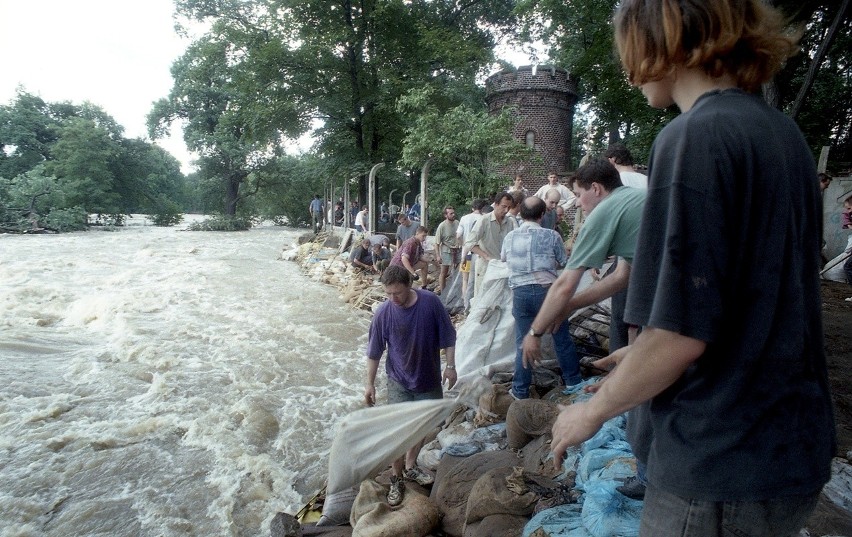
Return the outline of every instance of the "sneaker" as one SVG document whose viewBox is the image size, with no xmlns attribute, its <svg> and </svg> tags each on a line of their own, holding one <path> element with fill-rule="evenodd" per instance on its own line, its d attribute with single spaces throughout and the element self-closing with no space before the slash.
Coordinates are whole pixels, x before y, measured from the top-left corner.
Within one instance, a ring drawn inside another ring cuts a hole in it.
<svg viewBox="0 0 852 537">
<path fill-rule="evenodd" d="M 390 476 L 390 487 L 387 496 L 387 501 L 390 506 L 393 507 L 397 506 L 402 503 L 404 495 L 404 483 L 401 478 L 394 476 Z"/>
<path fill-rule="evenodd" d="M 626 479 L 622 485 L 616 487 L 616 490 L 629 498 L 636 500 L 643 500 L 645 495 L 646 489 L 645 485 L 635 476 L 633 476 Z"/>
<path fill-rule="evenodd" d="M 405 470 L 404 475 L 405 479 L 413 481 L 422 486 L 430 485 L 430 484 L 434 483 L 434 478 L 429 474 L 420 469 L 420 468 L 416 466 Z"/>
</svg>

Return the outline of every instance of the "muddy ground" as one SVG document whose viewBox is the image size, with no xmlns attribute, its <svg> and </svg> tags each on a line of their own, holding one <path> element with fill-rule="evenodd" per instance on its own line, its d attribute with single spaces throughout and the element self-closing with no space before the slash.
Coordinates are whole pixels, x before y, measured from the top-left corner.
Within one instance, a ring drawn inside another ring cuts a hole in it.
<svg viewBox="0 0 852 537">
<path fill-rule="evenodd" d="M 852 449 L 852 302 L 846 302 L 845 298 L 852 297 L 852 285 L 828 281 L 822 282 L 823 305 L 823 321 L 829 378 L 835 410 L 835 419 L 837 428 L 838 448 L 837 455 L 845 458 Z"/>
</svg>

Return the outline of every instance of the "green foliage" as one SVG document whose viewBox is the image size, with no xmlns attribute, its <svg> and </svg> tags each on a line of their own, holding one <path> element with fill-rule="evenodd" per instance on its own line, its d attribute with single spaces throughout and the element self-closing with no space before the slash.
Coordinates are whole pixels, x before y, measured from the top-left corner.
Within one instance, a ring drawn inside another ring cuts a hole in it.
<svg viewBox="0 0 852 537">
<path fill-rule="evenodd" d="M 216 215 L 200 222 L 193 222 L 187 228 L 192 231 L 244 231 L 248 230 L 256 224 L 255 218 L 246 217 L 223 215 Z"/>
<path fill-rule="evenodd" d="M 477 110 L 465 103 L 446 109 L 441 107 L 440 96 L 433 88 L 422 88 L 410 92 L 399 101 L 398 108 L 409 125 L 404 143 L 402 163 L 413 167 L 432 158 L 437 199 L 453 205 L 460 205 L 504 186 L 508 179 L 496 174 L 495 170 L 503 164 L 516 160 L 530 158 L 530 150 L 511 136 L 516 119 L 510 110 L 498 115 L 489 115 L 483 103 Z M 443 190 L 456 193 L 453 197 L 443 194 Z"/>
<path fill-rule="evenodd" d="M 148 218 L 155 226 L 168 227 L 178 224 L 183 221 L 183 212 L 178 204 L 164 196 L 162 196 L 158 199 L 157 208 L 152 214 L 149 214 Z"/>
<path fill-rule="evenodd" d="M 71 207 L 51 210 L 45 217 L 43 221 L 43 228 L 53 230 L 59 232 L 82 231 L 88 229 L 88 216 L 86 211 L 81 207 Z"/>
<path fill-rule="evenodd" d="M 674 109 L 662 111 L 650 108 L 639 91 L 627 84 L 615 50 L 611 20 L 618 0 L 520 0 L 515 11 L 521 19 L 519 39 L 547 43 L 549 60 L 565 68 L 578 79 L 581 97 L 580 108 L 589 112 L 582 117 L 585 140 L 584 151 L 599 152 L 611 142 L 622 141 L 631 149 L 637 162 L 645 161 L 654 137 L 677 113 Z M 802 110 L 796 119 L 816 155 L 822 145 L 832 145 L 832 158 L 848 163 L 852 158 L 852 87 L 848 73 L 852 40 L 851 12 L 846 12 L 837 34 L 818 70 L 813 86 L 804 99 Z M 773 82 L 778 107 L 789 112 L 807 77 L 807 73 L 842 3 L 819 0 L 768 0 L 767 2 L 784 10 L 794 24 L 804 23 L 801 53 L 788 61 Z"/>
<path fill-rule="evenodd" d="M 33 225 L 44 226 L 44 218 L 54 210 L 69 209 L 68 214 L 57 220 L 61 229 L 73 229 L 78 223 L 75 210 L 80 207 L 84 212 L 111 215 L 110 222 L 120 224 L 125 214 L 153 211 L 164 197 L 182 206 L 186 203 L 185 183 L 176 159 L 157 146 L 140 139 L 130 140 L 123 137 L 123 128 L 108 114 L 94 104 L 48 103 L 20 89 L 15 99 L 8 105 L 0 106 L 0 181 L 0 207 L 4 207 L 2 217 L 6 230 L 29 230 Z"/>
<path fill-rule="evenodd" d="M 280 156 L 287 142 L 314 128 L 316 155 L 328 163 L 338 182 L 352 176 L 356 169 L 368 170 L 377 162 L 393 163 L 401 157 L 405 127 L 395 102 L 413 88 L 432 86 L 457 102 L 482 96 L 475 80 L 492 61 L 496 32 L 508 32 L 513 26 L 512 1 L 504 0 L 455 4 L 442 2 L 401 2 L 394 0 L 362 3 L 292 0 L 242 2 L 233 0 L 179 0 L 176 5 L 179 16 L 207 23 L 210 29 L 173 67 L 174 86 L 168 98 L 157 103 L 148 120 L 152 137 L 162 135 L 175 119 L 184 119 L 186 144 L 202 153 L 201 175 L 225 182 L 226 214 L 238 214 L 237 204 L 268 205 L 273 195 L 264 189 L 276 187 L 266 170 Z M 395 184 L 401 175 L 383 172 L 382 184 L 386 191 L 407 186 Z M 357 198 L 365 189 L 366 170 L 352 194 Z M 307 202 L 298 195 L 294 205 Z"/>
</svg>

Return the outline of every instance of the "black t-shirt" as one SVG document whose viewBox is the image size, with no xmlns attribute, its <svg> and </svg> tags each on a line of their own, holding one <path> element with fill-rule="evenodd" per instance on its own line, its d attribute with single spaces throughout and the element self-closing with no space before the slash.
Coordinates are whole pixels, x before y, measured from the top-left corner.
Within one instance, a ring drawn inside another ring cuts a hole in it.
<svg viewBox="0 0 852 537">
<path fill-rule="evenodd" d="M 625 322 L 664 329 L 707 342 L 706 351 L 679 380 L 650 402 L 651 444 L 644 445 L 630 434 L 638 458 L 647 462 L 650 483 L 681 497 L 709 500 L 757 500 L 817 492 L 829 478 L 835 440 L 822 337 L 819 277 L 821 216 L 813 156 L 794 122 L 759 99 L 737 90 L 705 93 L 690 110 L 672 121 L 655 140 L 649 165 L 649 191 L 632 267 Z"/>
</svg>

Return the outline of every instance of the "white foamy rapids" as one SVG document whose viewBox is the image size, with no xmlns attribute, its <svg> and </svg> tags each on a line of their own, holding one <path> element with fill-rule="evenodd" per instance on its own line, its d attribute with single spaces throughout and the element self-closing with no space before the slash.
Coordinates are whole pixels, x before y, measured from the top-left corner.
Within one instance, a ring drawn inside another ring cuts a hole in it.
<svg viewBox="0 0 852 537">
<path fill-rule="evenodd" d="M 333 428 L 339 417 L 361 406 L 368 316 L 341 303 L 336 290 L 304 277 L 295 263 L 279 260 L 280 251 L 293 245 L 299 233 L 270 226 L 239 233 L 192 232 L 148 226 L 139 217 L 122 230 L 34 236 L 0 236 L 0 535 L 159 535 L 268 535 L 271 518 L 279 511 L 294 513 L 324 481 Z"/>
</svg>

